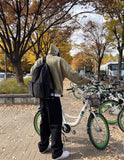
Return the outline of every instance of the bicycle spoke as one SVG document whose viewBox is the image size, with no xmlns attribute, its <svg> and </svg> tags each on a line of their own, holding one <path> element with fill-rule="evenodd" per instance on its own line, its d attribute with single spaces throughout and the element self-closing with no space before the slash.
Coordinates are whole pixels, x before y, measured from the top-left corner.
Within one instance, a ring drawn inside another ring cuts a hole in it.
<svg viewBox="0 0 124 160">
<path fill-rule="evenodd" d="M 117 122 L 117 116 L 120 111 L 120 104 L 119 106 L 118 102 L 111 100 L 104 102 L 101 106 L 100 108 L 100 112 L 106 119 L 108 123 L 113 123 Z"/>
<path fill-rule="evenodd" d="M 105 119 L 102 115 L 98 114 L 96 114 L 96 117 L 98 118 L 93 117 L 95 116 L 90 116 L 89 121 L 88 127 L 90 126 L 89 130 L 88 131 L 90 138 L 91 141 L 95 147 L 99 149 L 103 149 L 107 146 L 109 139 L 109 130 L 108 125 Z"/>
<path fill-rule="evenodd" d="M 96 143 L 99 144 L 103 144 L 105 142 L 106 144 L 106 126 L 105 126 L 103 121 L 101 121 L 101 120 L 98 116 L 97 118 L 101 127 L 100 128 L 96 121 L 94 117 L 92 124 L 93 122 L 93 125 L 91 129 L 92 130 L 92 134 Z"/>
<path fill-rule="evenodd" d="M 74 96 L 78 99 L 82 98 L 81 97 L 81 89 L 80 88 L 76 88 L 74 91 Z"/>
</svg>

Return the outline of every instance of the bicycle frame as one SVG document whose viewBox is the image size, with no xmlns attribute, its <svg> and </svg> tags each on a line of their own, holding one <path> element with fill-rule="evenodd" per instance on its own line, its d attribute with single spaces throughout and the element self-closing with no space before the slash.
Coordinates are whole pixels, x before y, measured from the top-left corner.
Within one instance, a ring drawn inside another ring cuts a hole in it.
<svg viewBox="0 0 124 160">
<path fill-rule="evenodd" d="M 71 125 L 69 126 L 74 127 L 78 125 L 83 117 L 84 113 L 86 112 L 87 108 L 89 108 L 89 112 L 92 112 L 95 117 L 95 113 L 92 111 L 91 110 L 90 105 L 88 99 L 87 99 L 79 114 L 77 117 L 74 117 L 67 114 L 62 110 L 63 120 L 63 125 L 66 124 Z M 71 122 L 71 123 L 66 120 L 66 117 L 68 117 L 76 119 L 76 121 L 75 122 Z"/>
<path fill-rule="evenodd" d="M 66 139 L 65 133 L 69 133 L 71 131 L 73 135 L 74 133 L 75 135 L 76 131 L 71 129 L 73 127 L 77 126 L 80 122 L 84 115 L 84 114 L 88 108 L 90 113 L 87 123 L 87 132 L 89 136 L 90 140 L 94 146 L 98 149 L 102 150 L 105 149 L 109 141 L 109 128 L 107 122 L 104 117 L 103 115 L 98 113 L 93 110 L 92 111 L 91 101 L 88 101 L 95 96 L 92 97 L 85 92 L 84 91 L 84 96 L 82 93 L 82 102 L 84 102 L 84 104 L 82 108 L 79 112 L 79 115 L 77 117 L 71 116 L 65 113 L 63 109 L 62 111 L 62 115 L 63 119 L 62 128 L 61 132 L 63 136 L 63 140 Z M 39 121 L 41 118 L 40 113 L 41 115 L 40 111 L 38 111 L 35 116 L 34 119 L 34 127 L 37 133 L 40 135 Z M 76 120 L 75 122 L 69 121 L 66 118 L 68 117 L 77 119 Z M 104 126 L 104 130 L 103 128 Z M 97 134 L 98 133 L 100 134 Z"/>
</svg>

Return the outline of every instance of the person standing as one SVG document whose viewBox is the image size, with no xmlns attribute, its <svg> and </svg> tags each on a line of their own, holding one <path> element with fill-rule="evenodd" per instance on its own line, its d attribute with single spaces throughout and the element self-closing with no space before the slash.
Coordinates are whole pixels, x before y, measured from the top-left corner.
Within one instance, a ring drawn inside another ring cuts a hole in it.
<svg viewBox="0 0 124 160">
<path fill-rule="evenodd" d="M 42 154 L 43 153 L 47 152 L 51 147 L 52 151 L 52 159 L 55 160 L 64 159 L 68 157 L 69 157 L 70 153 L 68 151 L 64 151 L 63 148 L 63 144 L 61 138 L 62 117 L 62 108 L 60 100 L 60 98 L 63 94 L 63 82 L 65 78 L 67 78 L 71 81 L 79 85 L 85 84 L 91 82 L 91 80 L 81 75 L 77 72 L 73 70 L 67 62 L 62 58 L 59 50 L 54 44 L 50 44 L 50 49 L 47 56 L 46 57 L 46 62 L 48 65 L 50 69 L 53 78 L 55 89 L 55 93 L 51 93 L 51 97 L 46 99 L 40 99 L 40 103 L 41 117 L 42 117 L 40 127 L 40 141 L 38 144 L 39 150 Z M 33 74 L 34 69 L 43 62 L 43 58 L 39 58 L 34 64 L 31 68 L 30 72 Z M 49 143 L 49 138 L 51 134 L 51 143 Z"/>
</svg>

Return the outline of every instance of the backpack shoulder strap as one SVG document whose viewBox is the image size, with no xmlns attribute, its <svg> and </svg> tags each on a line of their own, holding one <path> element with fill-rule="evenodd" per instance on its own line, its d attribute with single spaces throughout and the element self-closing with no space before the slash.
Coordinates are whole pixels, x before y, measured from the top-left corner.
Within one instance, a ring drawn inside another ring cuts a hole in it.
<svg viewBox="0 0 124 160">
<path fill-rule="evenodd" d="M 43 63 L 46 63 L 46 56 L 44 56 L 43 59 Z"/>
</svg>

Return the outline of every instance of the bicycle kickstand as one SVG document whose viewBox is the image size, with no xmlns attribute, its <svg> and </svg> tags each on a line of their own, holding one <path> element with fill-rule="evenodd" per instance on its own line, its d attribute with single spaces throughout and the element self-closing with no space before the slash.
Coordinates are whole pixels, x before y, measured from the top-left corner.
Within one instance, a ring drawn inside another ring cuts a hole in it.
<svg viewBox="0 0 124 160">
<path fill-rule="evenodd" d="M 63 142 L 69 141 L 68 140 L 64 132 L 62 132 L 63 137 L 62 138 Z"/>
</svg>

